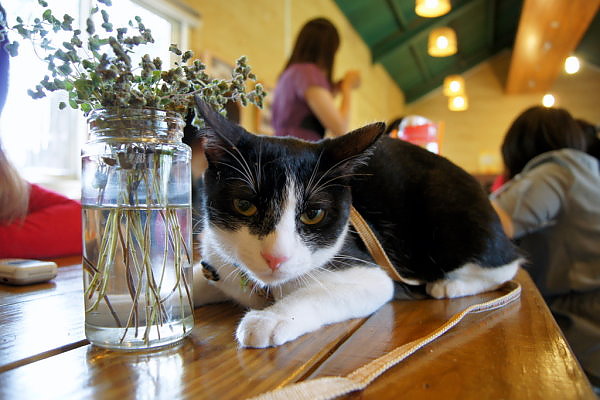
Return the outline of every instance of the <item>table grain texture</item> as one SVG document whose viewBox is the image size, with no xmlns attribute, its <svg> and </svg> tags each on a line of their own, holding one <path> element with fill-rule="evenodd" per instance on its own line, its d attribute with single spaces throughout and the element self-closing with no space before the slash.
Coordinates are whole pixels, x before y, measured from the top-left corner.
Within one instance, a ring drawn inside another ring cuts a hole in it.
<svg viewBox="0 0 600 400">
<path fill-rule="evenodd" d="M 400 345 L 425 335 L 441 325 L 455 313 L 472 304 L 498 296 L 497 292 L 450 300 L 397 301 L 387 304 L 370 317 L 330 325 L 277 348 L 261 349 L 239 349 L 234 339 L 235 326 L 245 311 L 233 304 L 225 303 L 200 307 L 195 310 L 195 326 L 191 335 L 178 345 L 150 352 L 121 352 L 106 350 L 91 345 L 85 340 L 81 266 L 79 257 L 56 259 L 60 266 L 57 278 L 48 283 L 19 287 L 0 284 L 0 399 L 244 399 L 290 383 L 323 376 L 344 375 Z M 589 383 L 540 295 L 526 272 L 521 270 L 516 279 L 523 287 L 521 299 L 499 310 L 467 316 L 458 326 L 385 373 L 364 390 L 342 397 L 352 399 L 596 399 Z"/>
</svg>

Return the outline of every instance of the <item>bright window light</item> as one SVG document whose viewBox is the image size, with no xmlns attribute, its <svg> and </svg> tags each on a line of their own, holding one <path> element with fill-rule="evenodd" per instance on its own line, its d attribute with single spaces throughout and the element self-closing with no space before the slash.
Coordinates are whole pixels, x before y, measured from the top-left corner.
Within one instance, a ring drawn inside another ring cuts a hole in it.
<svg viewBox="0 0 600 400">
<path fill-rule="evenodd" d="M 82 112 L 68 108 L 61 110 L 57 109 L 59 102 L 67 100 L 65 92 L 56 92 L 45 98 L 34 100 L 27 93 L 27 89 L 33 89 L 48 72 L 46 64 L 39 59 L 29 42 L 23 40 L 15 33 L 10 36 L 20 41 L 19 56 L 10 58 L 9 89 L 7 100 L 0 119 L 0 141 L 8 157 L 25 178 L 33 182 L 48 182 L 56 179 L 77 178 L 80 173 L 80 149 L 86 138 L 86 122 Z M 180 43 L 182 33 L 180 21 L 174 16 L 165 16 L 147 8 L 132 0 L 112 1 L 110 17 L 112 23 L 117 26 L 128 26 L 128 21 L 133 19 L 136 15 L 141 17 L 144 24 L 151 27 L 155 43 L 147 46 L 140 46 L 132 55 L 132 63 L 137 64 L 143 54 L 147 53 L 154 57 L 159 57 L 168 63 L 172 56 L 168 50 L 170 43 Z M 6 10 L 9 25 L 14 25 L 17 16 L 23 17 L 26 23 L 39 15 L 41 9 L 38 4 L 38 0 L 11 0 L 2 3 Z M 68 14 L 76 18 L 77 22 L 85 20 L 89 14 L 89 1 L 85 0 L 52 2 L 53 13 L 57 15 Z M 67 41 L 69 35 L 64 34 Z M 99 12 L 95 17 L 100 18 Z"/>
</svg>

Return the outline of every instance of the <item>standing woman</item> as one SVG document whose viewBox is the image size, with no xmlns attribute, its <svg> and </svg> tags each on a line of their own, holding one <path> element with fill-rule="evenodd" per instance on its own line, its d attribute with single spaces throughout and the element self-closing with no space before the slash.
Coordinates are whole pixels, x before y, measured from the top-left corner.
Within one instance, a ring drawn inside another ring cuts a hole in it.
<svg viewBox="0 0 600 400">
<path fill-rule="evenodd" d="M 81 207 L 78 202 L 25 181 L 8 160 L 0 144 L 0 258 L 50 258 L 69 255 L 79 255 L 82 251 Z M 9 55 L 4 47 L 8 41 L 6 37 L 0 40 L 0 115 L 7 97 L 8 85 Z M 6 24 L 6 14 L 0 3 L 0 24 Z"/>
<path fill-rule="evenodd" d="M 568 111 L 563 109 L 539 107 L 528 108 L 511 125 L 502 144 L 502 155 L 509 180 L 497 191 L 491 195 L 492 202 L 502 220 L 506 233 L 517 240 L 529 262 L 525 266 L 542 294 L 583 368 L 594 385 L 600 388 L 600 161 L 586 152 L 586 142 L 581 129 Z"/>
<path fill-rule="evenodd" d="M 338 31 L 330 21 L 324 18 L 316 18 L 306 23 L 299 33 L 292 53 L 279 79 L 275 89 L 272 110 L 272 121 L 276 136 L 292 136 L 311 141 L 321 140 L 328 130 L 334 137 L 347 133 L 351 101 L 351 91 L 360 85 L 360 76 L 358 71 L 348 71 L 341 81 L 334 84 L 332 80 L 334 61 L 340 42 Z M 342 95 L 339 110 L 334 101 L 334 94 Z"/>
</svg>

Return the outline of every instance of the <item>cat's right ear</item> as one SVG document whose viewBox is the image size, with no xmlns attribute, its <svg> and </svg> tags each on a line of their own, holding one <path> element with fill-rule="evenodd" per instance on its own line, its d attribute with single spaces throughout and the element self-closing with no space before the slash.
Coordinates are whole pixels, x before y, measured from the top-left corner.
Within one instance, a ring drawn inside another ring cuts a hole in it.
<svg viewBox="0 0 600 400">
<path fill-rule="evenodd" d="M 350 132 L 344 135 L 331 140 L 326 143 L 326 150 L 327 158 L 337 163 L 338 165 L 345 164 L 352 168 L 367 160 L 375 143 L 383 133 L 385 129 L 385 124 L 381 122 L 377 122 L 363 127 Z"/>
<path fill-rule="evenodd" d="M 200 129 L 200 134 L 205 140 L 205 151 L 208 159 L 217 158 L 224 152 L 237 146 L 240 140 L 246 136 L 252 136 L 238 125 L 230 121 L 216 111 L 208 104 L 199 97 L 201 96 L 195 95 L 196 111 L 198 117 L 202 118 L 205 124 L 205 128 Z"/>
</svg>

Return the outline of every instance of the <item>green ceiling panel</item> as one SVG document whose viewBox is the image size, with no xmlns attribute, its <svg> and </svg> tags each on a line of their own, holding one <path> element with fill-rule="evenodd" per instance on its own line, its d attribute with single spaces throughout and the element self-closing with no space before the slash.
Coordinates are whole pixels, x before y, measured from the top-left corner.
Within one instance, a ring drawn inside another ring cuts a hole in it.
<svg viewBox="0 0 600 400">
<path fill-rule="evenodd" d="M 441 85 L 445 76 L 462 73 L 504 49 L 513 45 L 519 21 L 523 0 L 451 0 L 452 10 L 446 15 L 435 18 L 423 18 L 416 15 L 414 11 L 415 0 L 336 0 L 337 4 L 369 47 L 374 63 L 381 63 L 404 93 L 407 103 L 412 102 Z M 441 26 L 449 26 L 456 30 L 458 41 L 458 54 L 448 57 L 440 58 L 432 57 L 427 54 L 427 36 L 432 29 Z M 600 65 L 600 13 L 592 23 L 576 52 L 584 57 L 586 61 Z"/>
<path fill-rule="evenodd" d="M 373 0 L 367 1 L 361 0 L 357 1 L 353 0 L 338 1 L 338 5 L 343 8 L 346 16 L 368 46 L 373 45 L 387 36 L 394 33 L 399 28 L 393 14 L 389 10 L 388 4 L 386 0 Z"/>
<path fill-rule="evenodd" d="M 420 83 L 425 80 L 424 76 L 416 62 L 418 62 L 413 55 L 410 48 L 406 47 L 393 52 L 386 56 L 382 61 L 383 66 L 386 68 L 392 79 L 394 79 L 401 88 L 410 86 L 414 82 Z"/>
<path fill-rule="evenodd" d="M 585 61 L 600 67 L 600 42 L 599 44 L 600 36 L 600 14 L 599 12 L 591 23 L 591 24 L 575 52 L 575 54 L 581 56 Z"/>
<path fill-rule="evenodd" d="M 335 0 L 338 5 L 371 50 L 373 61 L 381 63 L 405 94 L 406 101 L 410 103 L 439 86 L 446 75 L 463 72 L 494 54 L 514 41 L 522 0 L 452 0 L 452 12 L 437 18 L 421 18 L 414 13 L 414 0 Z M 441 58 L 432 57 L 427 54 L 427 37 L 432 28 L 448 25 L 457 31 L 459 53 L 453 56 Z"/>
</svg>

